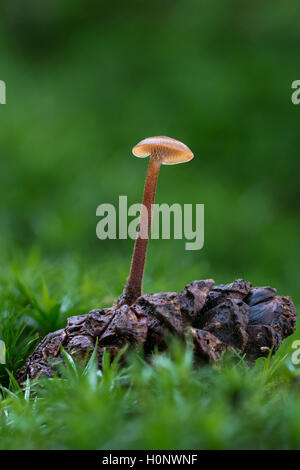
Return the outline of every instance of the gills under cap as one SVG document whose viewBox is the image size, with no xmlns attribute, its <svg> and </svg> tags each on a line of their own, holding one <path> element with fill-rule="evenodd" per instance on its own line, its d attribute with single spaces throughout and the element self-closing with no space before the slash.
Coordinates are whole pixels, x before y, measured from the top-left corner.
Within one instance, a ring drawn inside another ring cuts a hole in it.
<svg viewBox="0 0 300 470">
<path fill-rule="evenodd" d="M 141 141 L 132 149 L 132 153 L 137 157 L 144 158 L 151 155 L 161 161 L 161 164 L 168 165 L 176 164 L 186 162 L 191 160 L 194 156 L 190 149 L 186 145 L 179 141 L 175 139 L 169 137 L 163 136 L 156 136 L 147 138 Z"/>
</svg>

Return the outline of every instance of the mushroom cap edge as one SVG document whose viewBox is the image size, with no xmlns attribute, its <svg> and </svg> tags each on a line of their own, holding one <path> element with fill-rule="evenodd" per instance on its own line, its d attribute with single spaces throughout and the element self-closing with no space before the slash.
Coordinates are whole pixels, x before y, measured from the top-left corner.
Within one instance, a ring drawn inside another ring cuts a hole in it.
<svg viewBox="0 0 300 470">
<path fill-rule="evenodd" d="M 149 137 L 144 139 L 134 146 L 132 150 L 133 155 L 140 158 L 145 158 L 154 153 L 158 157 L 156 158 L 161 158 L 161 163 L 165 165 L 172 165 L 186 162 L 191 160 L 194 156 L 190 149 L 186 145 L 179 141 L 175 139 L 165 136 L 156 136 L 154 137 Z"/>
</svg>

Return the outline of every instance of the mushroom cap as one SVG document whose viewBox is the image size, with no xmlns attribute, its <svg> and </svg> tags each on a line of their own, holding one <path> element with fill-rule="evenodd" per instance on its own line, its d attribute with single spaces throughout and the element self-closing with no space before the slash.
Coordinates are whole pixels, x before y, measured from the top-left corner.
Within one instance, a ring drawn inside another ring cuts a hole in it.
<svg viewBox="0 0 300 470">
<path fill-rule="evenodd" d="M 151 155 L 161 161 L 161 164 L 167 165 L 171 165 L 186 162 L 191 160 L 194 156 L 190 149 L 186 145 L 179 141 L 175 139 L 169 137 L 163 136 L 157 136 L 144 139 L 134 146 L 132 150 L 133 155 L 137 157 L 144 158 Z"/>
</svg>

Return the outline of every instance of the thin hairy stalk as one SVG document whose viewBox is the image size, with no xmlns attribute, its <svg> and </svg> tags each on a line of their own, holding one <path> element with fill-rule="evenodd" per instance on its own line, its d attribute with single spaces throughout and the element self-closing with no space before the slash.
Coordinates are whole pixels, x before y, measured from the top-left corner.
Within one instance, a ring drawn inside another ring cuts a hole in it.
<svg viewBox="0 0 300 470">
<path fill-rule="evenodd" d="M 144 194 L 142 204 L 139 227 L 139 232 L 135 241 L 134 250 L 131 265 L 130 274 L 122 294 L 118 300 L 118 305 L 126 304 L 130 305 L 141 295 L 142 289 L 142 285 L 146 254 L 150 231 L 151 231 L 152 209 L 155 199 L 155 195 L 160 166 L 160 161 L 153 156 L 151 156 L 148 168 L 144 189 Z"/>
</svg>

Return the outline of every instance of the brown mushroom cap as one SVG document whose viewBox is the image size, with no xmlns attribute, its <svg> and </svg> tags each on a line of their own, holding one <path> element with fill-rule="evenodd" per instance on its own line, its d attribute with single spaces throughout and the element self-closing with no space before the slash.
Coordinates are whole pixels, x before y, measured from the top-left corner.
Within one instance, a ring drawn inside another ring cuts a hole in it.
<svg viewBox="0 0 300 470">
<path fill-rule="evenodd" d="M 190 149 L 186 145 L 179 141 L 169 137 L 163 136 L 156 136 L 147 138 L 141 141 L 132 149 L 132 153 L 137 157 L 144 158 L 150 155 L 155 158 L 160 159 L 161 164 L 168 165 L 176 164 L 186 162 L 191 160 L 194 156 Z"/>
</svg>

